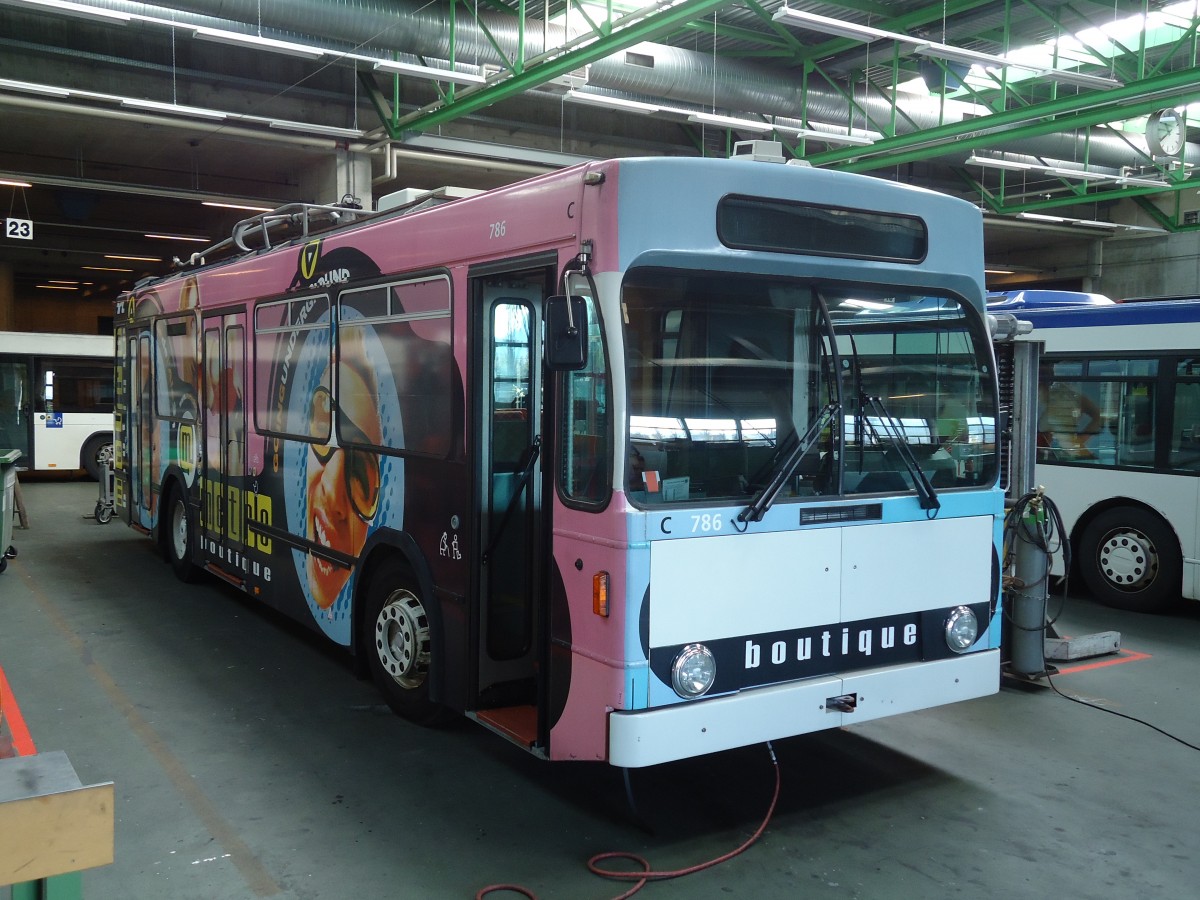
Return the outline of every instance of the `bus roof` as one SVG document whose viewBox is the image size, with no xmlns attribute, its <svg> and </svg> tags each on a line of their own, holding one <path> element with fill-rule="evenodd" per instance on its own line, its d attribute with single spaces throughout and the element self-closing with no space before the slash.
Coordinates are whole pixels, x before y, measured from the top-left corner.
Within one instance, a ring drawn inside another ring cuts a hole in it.
<svg viewBox="0 0 1200 900">
<path fill-rule="evenodd" d="M 1052 290 L 1018 290 L 990 292 L 987 299 L 988 311 L 997 312 L 1018 309 L 1051 309 L 1081 306 L 1108 306 L 1115 305 L 1115 301 L 1102 294 L 1083 292 Z"/>
<path fill-rule="evenodd" d="M 634 264 L 665 263 L 677 247 L 716 265 L 741 266 L 746 258 L 792 268 L 801 255 L 732 250 L 718 239 L 715 210 L 722 197 L 737 195 L 810 204 L 835 210 L 860 210 L 922 219 L 929 233 L 928 257 L 917 262 L 808 256 L 808 265 L 826 272 L 849 266 L 914 277 L 929 271 L 956 275 L 956 288 L 983 300 L 982 217 L 978 209 L 959 198 L 867 176 L 737 158 L 730 159 L 651 157 L 585 163 L 433 207 L 363 215 L 346 225 L 289 237 L 262 249 L 200 265 L 140 284 L 124 297 L 136 300 L 149 291 L 164 291 L 164 307 L 177 309 L 186 278 L 206 279 L 206 273 L 233 268 L 235 277 L 204 285 L 205 305 L 218 305 L 286 292 L 293 285 L 300 245 L 320 241 L 324 252 L 345 248 L 364 253 L 377 263 L 382 275 L 529 251 L 532 246 L 542 248 L 571 236 L 598 237 L 608 218 L 582 218 L 577 205 L 594 187 L 614 196 L 623 212 L 620 247 L 611 241 L 597 243 L 592 265 L 599 271 L 613 271 Z M 485 225 L 480 238 L 480 222 L 507 226 L 489 239 Z"/>
</svg>

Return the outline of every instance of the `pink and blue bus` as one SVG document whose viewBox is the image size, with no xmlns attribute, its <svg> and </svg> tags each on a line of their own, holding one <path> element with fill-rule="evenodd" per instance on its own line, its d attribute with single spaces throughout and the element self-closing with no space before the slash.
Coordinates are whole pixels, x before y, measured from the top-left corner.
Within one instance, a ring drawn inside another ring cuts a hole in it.
<svg viewBox="0 0 1200 900">
<path fill-rule="evenodd" d="M 965 201 L 873 178 L 760 161 L 656 158 L 592 162 L 442 205 L 415 203 L 371 216 L 326 207 L 284 209 L 243 222 L 234 233 L 241 252 L 138 287 L 118 306 L 117 515 L 154 539 L 184 581 L 206 571 L 349 649 L 400 715 L 426 722 L 447 711 L 466 715 L 543 758 L 644 766 L 992 694 L 999 685 L 1001 491 L 997 483 L 995 366 L 984 309 L 981 213 Z"/>
</svg>

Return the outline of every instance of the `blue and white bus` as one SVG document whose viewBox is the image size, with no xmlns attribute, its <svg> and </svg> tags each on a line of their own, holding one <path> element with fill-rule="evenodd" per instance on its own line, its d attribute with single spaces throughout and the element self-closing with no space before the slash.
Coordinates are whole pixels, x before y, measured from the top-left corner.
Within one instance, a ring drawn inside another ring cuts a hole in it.
<svg viewBox="0 0 1200 900">
<path fill-rule="evenodd" d="M 21 450 L 19 466 L 42 472 L 85 470 L 93 478 L 98 478 L 105 463 L 111 461 L 113 444 L 114 348 L 113 337 L 71 334 L 0 332 L 0 448 Z"/>
<path fill-rule="evenodd" d="M 1095 596 L 1111 606 L 1142 611 L 1160 610 L 1181 598 L 1200 599 L 1200 299 L 1114 303 L 1066 293 L 1045 300 L 1030 292 L 1023 302 L 989 302 L 989 309 L 1012 312 L 1035 326 L 1026 339 L 1044 343 L 1038 381 L 1039 407 L 1035 478 L 1059 508 L 1080 575 Z"/>
</svg>

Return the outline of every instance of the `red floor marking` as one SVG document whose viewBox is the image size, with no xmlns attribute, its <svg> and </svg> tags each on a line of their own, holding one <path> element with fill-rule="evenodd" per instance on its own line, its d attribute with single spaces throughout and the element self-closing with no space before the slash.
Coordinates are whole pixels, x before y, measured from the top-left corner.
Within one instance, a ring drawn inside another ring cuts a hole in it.
<svg viewBox="0 0 1200 900">
<path fill-rule="evenodd" d="M 16 755 L 25 756 L 36 754 L 36 748 L 2 669 L 0 667 L 0 708 L 3 712 L 3 721 L 7 722 L 8 729 Z"/>
<path fill-rule="evenodd" d="M 1064 668 L 1060 668 L 1058 674 L 1061 675 L 1113 666 L 1129 662 L 1153 658 L 1151 654 L 1132 651 L 1119 650 L 1116 658 Z M 1057 663 L 1062 661 L 1050 661 Z"/>
</svg>

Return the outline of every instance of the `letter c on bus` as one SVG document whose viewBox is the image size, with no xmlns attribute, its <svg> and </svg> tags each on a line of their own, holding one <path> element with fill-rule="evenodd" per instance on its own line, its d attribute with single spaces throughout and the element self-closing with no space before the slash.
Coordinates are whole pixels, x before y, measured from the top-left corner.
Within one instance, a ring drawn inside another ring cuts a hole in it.
<svg viewBox="0 0 1200 900">
<path fill-rule="evenodd" d="M 567 210 L 567 216 L 570 220 L 574 218 L 574 211 L 575 201 L 571 201 L 568 205 Z"/>
<path fill-rule="evenodd" d="M 663 534 L 671 534 L 672 532 L 668 525 L 673 517 L 667 516 L 662 519 L 660 523 L 660 528 Z"/>
</svg>

